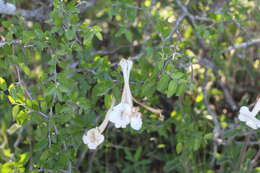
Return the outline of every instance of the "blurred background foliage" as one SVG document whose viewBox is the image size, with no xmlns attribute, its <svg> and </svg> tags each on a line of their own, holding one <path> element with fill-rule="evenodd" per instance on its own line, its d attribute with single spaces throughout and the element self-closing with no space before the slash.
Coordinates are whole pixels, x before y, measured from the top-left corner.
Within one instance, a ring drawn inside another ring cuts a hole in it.
<svg viewBox="0 0 260 173">
<path fill-rule="evenodd" d="M 33 172 L 121 172 L 125 173 L 140 172 L 158 172 L 229 173 L 234 172 L 239 173 L 260 172 L 260 152 L 259 131 L 254 131 L 238 121 L 237 114 L 240 106 L 245 105 L 253 106 L 260 91 L 260 0 L 252 0 L 139 0 L 8 0 L 9 3 L 15 4 L 18 10 L 16 15 L 0 15 L 0 173 Z M 153 107 L 164 109 L 165 121 L 159 121 L 157 116 L 141 108 L 144 123 L 141 131 L 135 131 L 129 128 L 116 130 L 111 124 L 105 132 L 105 141 L 96 151 L 89 151 L 81 139 L 85 130 L 97 126 L 104 117 L 105 112 L 109 107 L 113 95 L 119 103 L 123 80 L 117 65 L 120 59 L 130 57 L 135 61 L 131 74 L 130 83 L 134 97 Z"/>
</svg>

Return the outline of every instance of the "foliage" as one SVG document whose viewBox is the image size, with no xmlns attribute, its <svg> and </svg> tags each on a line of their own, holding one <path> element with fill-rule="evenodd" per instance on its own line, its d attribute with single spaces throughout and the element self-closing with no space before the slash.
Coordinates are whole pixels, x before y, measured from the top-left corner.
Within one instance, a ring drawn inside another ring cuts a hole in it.
<svg viewBox="0 0 260 173">
<path fill-rule="evenodd" d="M 237 114 L 240 106 L 254 104 L 260 89 L 260 63 L 259 44 L 248 44 L 238 48 L 234 46 L 255 39 L 259 36 L 259 1 L 230 0 L 218 1 L 195 0 L 188 3 L 177 0 L 160 1 L 152 0 L 139 1 L 125 0 L 99 0 L 95 1 L 59 0 L 48 1 L 12 0 L 17 7 L 32 10 L 36 8 L 46 9 L 47 18 L 26 18 L 23 13 L 13 16 L 0 14 L 0 40 L 5 43 L 0 49 L 0 172 L 106 172 L 204 172 L 208 173 L 219 172 L 259 172 L 260 168 L 254 159 L 259 148 L 259 131 L 252 131 L 242 123 L 238 123 Z M 123 82 L 117 63 L 123 58 L 132 57 L 134 64 L 130 80 L 131 89 L 134 97 L 150 105 L 164 110 L 165 121 L 158 121 L 158 116 L 141 108 L 144 123 L 141 131 L 135 131 L 129 128 L 116 130 L 111 124 L 105 133 L 105 142 L 95 151 L 89 151 L 82 141 L 84 131 L 99 125 L 111 103 L 112 95 L 119 103 Z"/>
</svg>

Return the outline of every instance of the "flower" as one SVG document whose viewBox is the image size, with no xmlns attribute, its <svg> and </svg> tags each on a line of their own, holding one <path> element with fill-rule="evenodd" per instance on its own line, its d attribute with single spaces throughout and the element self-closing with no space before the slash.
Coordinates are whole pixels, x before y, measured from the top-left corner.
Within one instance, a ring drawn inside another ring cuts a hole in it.
<svg viewBox="0 0 260 173">
<path fill-rule="evenodd" d="M 109 116 L 109 121 L 110 121 L 115 124 L 115 127 L 118 128 L 126 128 L 126 126 L 130 123 L 132 115 L 133 104 L 131 91 L 129 85 L 129 81 L 130 73 L 133 63 L 131 60 L 128 60 L 122 59 L 119 64 L 121 66 L 123 74 L 124 80 L 124 86 L 122 94 L 121 102 L 113 108 Z"/>
<path fill-rule="evenodd" d="M 254 115 L 255 117 L 257 115 L 260 110 L 260 98 L 259 98 L 252 111 L 252 112 Z"/>
<path fill-rule="evenodd" d="M 116 128 L 126 128 L 126 127 L 130 122 L 131 109 L 130 105 L 123 103 L 121 103 L 119 104 L 113 108 L 109 116 L 109 120 L 113 123 L 114 123 Z"/>
<path fill-rule="evenodd" d="M 85 145 L 86 144 L 87 144 L 89 149 L 96 149 L 98 145 L 99 145 L 104 141 L 104 137 L 100 132 L 98 129 L 99 128 L 95 128 L 88 130 L 86 135 L 85 133 L 82 138 Z"/>
<path fill-rule="evenodd" d="M 115 100 L 116 99 L 112 98 L 112 103 L 110 108 L 107 112 L 103 121 L 100 125 L 99 127 L 94 128 L 87 131 L 87 134 L 84 134 L 82 138 L 84 144 L 87 144 L 89 149 L 96 149 L 98 145 L 100 145 L 104 140 L 104 135 L 102 135 L 102 133 L 105 129 L 107 126 L 109 119 L 108 121 L 108 117 L 114 106 Z"/>
<path fill-rule="evenodd" d="M 238 118 L 240 119 L 238 120 L 245 122 L 247 126 L 251 127 L 252 129 L 256 129 L 260 128 L 260 120 L 259 120 L 255 117 L 260 110 L 260 98 L 257 103 L 255 105 L 252 111 L 250 112 L 249 108 L 245 106 L 242 106 L 240 109 Z"/>
<path fill-rule="evenodd" d="M 142 120 L 141 116 L 142 116 L 140 112 L 137 111 L 140 109 L 136 108 L 133 108 L 133 113 L 131 117 L 130 123 L 131 127 L 135 130 L 140 130 L 142 126 Z"/>
<path fill-rule="evenodd" d="M 0 10 L 2 14 L 7 14 L 14 15 L 16 12 L 16 6 L 10 3 L 8 3 L 2 0 L 0 0 Z"/>
</svg>

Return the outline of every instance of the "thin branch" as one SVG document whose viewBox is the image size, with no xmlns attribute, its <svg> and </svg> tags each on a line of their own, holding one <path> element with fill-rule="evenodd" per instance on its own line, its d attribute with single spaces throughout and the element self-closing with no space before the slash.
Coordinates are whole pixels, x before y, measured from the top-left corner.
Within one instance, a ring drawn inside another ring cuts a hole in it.
<svg viewBox="0 0 260 173">
<path fill-rule="evenodd" d="M 198 41 L 198 42 L 203 49 L 206 49 L 205 42 L 205 41 L 200 38 L 197 31 L 196 31 L 196 27 L 197 25 L 195 19 L 195 18 L 188 10 L 186 6 L 182 4 L 180 0 L 176 0 L 178 6 L 182 9 L 183 13 L 187 16 L 190 21 L 192 26 L 195 30 L 196 32 L 195 33 L 196 37 Z"/>
<path fill-rule="evenodd" d="M 52 5 L 42 5 L 41 7 L 30 10 L 20 9 L 16 8 L 16 6 L 15 5 L 10 3 L 6 3 L 2 0 L 0 0 L 0 14 L 13 15 L 19 14 L 25 18 L 28 19 L 33 19 L 37 21 L 43 21 L 47 20 L 49 16 L 49 12 L 51 9 Z M 77 7 L 81 13 L 85 12 L 86 10 L 87 9 L 95 5 L 96 0 L 91 0 L 90 2 L 86 2 L 86 1 L 79 4 Z M 48 3 L 51 4 L 53 3 Z M 1 43 L 0 46 L 1 48 Z"/>
<path fill-rule="evenodd" d="M 33 96 L 32 98 L 31 94 L 27 88 L 25 83 L 23 81 L 21 77 L 20 70 L 19 66 L 17 65 L 15 65 L 16 72 L 18 80 L 18 82 L 17 82 L 21 87 L 23 90 L 24 88 L 25 94 L 30 100 L 33 100 Z M 29 109 L 29 111 L 38 113 L 39 114 L 43 116 L 43 117 L 48 119 L 49 116 L 46 114 L 40 111 L 33 110 L 29 108 L 24 105 L 21 106 L 23 106 L 28 109 Z"/>
<path fill-rule="evenodd" d="M 27 97 L 31 100 L 33 100 L 32 96 L 31 95 L 26 86 L 26 85 L 21 78 L 19 66 L 18 68 L 18 65 L 15 65 L 17 75 L 18 79 L 18 83 L 24 90 Z"/>
<path fill-rule="evenodd" d="M 91 154 L 88 164 L 88 171 L 86 172 L 91 173 L 92 171 L 93 163 L 97 150 L 94 150 Z"/>
<path fill-rule="evenodd" d="M 14 144 L 14 148 L 17 148 L 18 144 L 19 145 L 23 138 L 22 133 L 24 129 L 22 128 L 24 127 L 21 127 L 18 132 L 18 136 Z"/>
<path fill-rule="evenodd" d="M 140 105 L 151 112 L 155 114 L 159 115 L 159 120 L 163 121 L 164 120 L 164 116 L 162 114 L 163 110 L 159 109 L 156 109 L 146 105 L 143 103 L 137 100 L 133 97 L 132 97 L 134 102 Z"/>
<path fill-rule="evenodd" d="M 238 108 L 229 90 L 225 83 L 222 81 L 218 73 L 218 68 L 213 62 L 208 59 L 197 57 L 197 59 L 201 65 L 205 66 L 206 68 L 210 68 L 212 69 L 214 74 L 216 77 L 216 81 L 218 84 L 222 89 L 224 93 L 225 98 L 227 102 L 233 111 L 238 109 L 236 108 Z"/>
<path fill-rule="evenodd" d="M 259 44 L 260 42 L 260 38 L 259 38 L 257 39 L 256 39 L 249 41 L 244 42 L 240 44 L 234 45 L 231 46 L 221 52 L 221 53 L 225 53 L 230 51 L 233 50 L 242 48 L 246 48 L 247 47 L 255 44 Z"/>
<path fill-rule="evenodd" d="M 241 166 L 243 163 L 245 156 L 247 150 L 248 144 L 250 141 L 250 139 L 251 135 L 248 135 L 248 137 L 247 135 L 243 146 L 240 153 L 239 159 L 239 163 L 237 164 L 239 164 L 237 168 L 237 171 L 239 171 L 241 167 Z"/>
<path fill-rule="evenodd" d="M 251 162 L 251 168 L 255 167 L 257 163 L 258 160 L 259 162 L 260 154 L 260 148 L 257 153 Z M 259 141 L 258 143 L 260 144 Z"/>
<path fill-rule="evenodd" d="M 204 86 L 202 90 L 203 94 L 203 101 L 206 107 L 208 112 L 212 117 L 214 125 L 213 134 L 213 154 L 217 152 L 218 150 L 218 146 L 219 138 L 221 134 L 221 129 L 220 124 L 218 120 L 217 113 L 212 109 L 210 104 L 209 102 L 206 85 L 208 82 L 207 74 L 207 70 L 205 70 L 204 75 Z M 215 160 L 216 160 L 214 156 L 213 156 L 211 161 L 211 165 L 214 166 Z"/>
<path fill-rule="evenodd" d="M 14 40 L 9 43 L 9 44 L 19 44 L 22 42 L 19 40 Z M 4 41 L 0 41 L 0 48 L 6 45 L 7 43 L 8 45 L 8 42 Z"/>
<path fill-rule="evenodd" d="M 173 28 L 170 34 L 164 39 L 163 38 L 163 42 L 164 42 L 170 39 L 171 37 L 172 39 L 173 34 L 177 31 L 182 20 L 185 18 L 186 14 L 182 14 L 179 18 L 178 16 L 178 19 L 177 19 Z"/>
</svg>

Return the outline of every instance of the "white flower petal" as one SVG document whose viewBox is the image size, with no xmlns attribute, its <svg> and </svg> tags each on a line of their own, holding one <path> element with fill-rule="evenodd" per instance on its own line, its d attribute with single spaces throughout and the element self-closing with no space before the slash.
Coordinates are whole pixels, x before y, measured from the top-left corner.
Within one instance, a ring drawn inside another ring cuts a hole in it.
<svg viewBox="0 0 260 173">
<path fill-rule="evenodd" d="M 252 111 L 252 113 L 255 117 L 256 116 L 260 110 L 260 100 L 259 98 Z"/>
<path fill-rule="evenodd" d="M 84 134 L 82 138 L 84 144 L 85 144 L 89 143 L 87 141 L 87 135 Z"/>
<path fill-rule="evenodd" d="M 238 119 L 241 121 L 243 121 L 247 124 L 246 125 L 253 129 L 255 129 L 260 128 L 260 122 L 255 116 L 252 112 L 249 111 L 248 107 L 243 106 L 243 107 L 240 108 Z"/>
<path fill-rule="evenodd" d="M 87 144 L 89 149 L 95 150 L 96 149 L 98 145 L 97 145 L 93 143 L 89 143 Z"/>
<path fill-rule="evenodd" d="M 131 120 L 131 127 L 135 130 L 140 130 L 142 126 L 142 121 L 141 117 L 140 117 L 134 116 L 136 117 L 132 117 Z"/>
<path fill-rule="evenodd" d="M 114 109 L 110 112 L 109 117 L 109 121 L 110 121 L 115 124 L 115 127 L 118 128 L 125 128 L 130 122 L 129 116 L 131 113 L 131 108 L 128 104 L 122 103 L 119 104 L 113 108 Z"/>
<path fill-rule="evenodd" d="M 253 129 L 256 130 L 257 128 L 257 127 L 256 123 L 250 120 L 246 122 L 246 126 L 247 125 Z"/>
<path fill-rule="evenodd" d="M 88 131 L 86 135 L 84 134 L 82 138 L 85 145 L 86 144 L 87 144 L 89 149 L 96 149 L 98 145 L 100 145 L 104 140 L 104 136 L 99 132 L 98 128 L 94 128 L 89 130 Z"/>
</svg>

